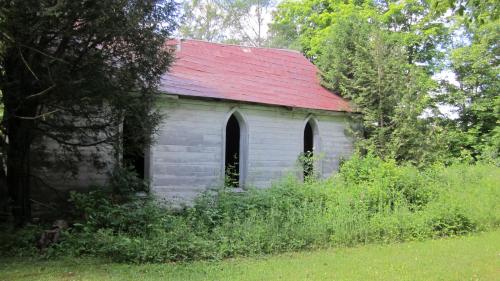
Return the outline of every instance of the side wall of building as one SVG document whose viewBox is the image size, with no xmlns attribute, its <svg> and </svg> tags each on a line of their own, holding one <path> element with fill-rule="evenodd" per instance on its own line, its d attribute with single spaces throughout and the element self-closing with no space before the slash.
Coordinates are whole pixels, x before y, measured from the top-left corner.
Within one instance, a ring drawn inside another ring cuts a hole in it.
<svg viewBox="0 0 500 281">
<path fill-rule="evenodd" d="M 56 142 L 46 138 L 42 143 L 44 144 L 44 155 L 34 155 L 35 161 L 41 161 L 35 164 L 38 168 L 32 170 L 31 185 L 31 191 L 32 209 L 33 215 L 53 214 L 57 210 L 68 203 L 68 199 L 70 191 L 88 191 L 90 187 L 104 185 L 108 180 L 114 165 L 113 151 L 111 146 L 103 144 L 95 146 L 78 148 L 80 155 L 76 162 L 75 154 L 65 154 L 62 149 Z M 63 160 L 67 157 L 66 161 L 71 162 L 73 166 Z"/>
<path fill-rule="evenodd" d="M 188 98 L 164 98 L 159 109 L 165 115 L 154 144 L 151 148 L 148 157 L 149 176 L 152 183 L 152 190 L 158 197 L 173 201 L 188 202 L 201 192 L 209 188 L 222 186 L 224 177 L 225 125 L 232 113 L 238 115 L 239 121 L 244 123 L 246 139 L 243 144 L 242 157 L 244 162 L 242 166 L 245 186 L 262 187 L 270 186 L 275 181 L 290 173 L 300 176 L 302 173 L 297 162 L 298 157 L 303 150 L 304 130 L 307 120 L 312 119 L 317 131 L 315 142 L 315 155 L 319 154 L 321 159 L 317 165 L 317 169 L 324 178 L 338 170 L 339 160 L 350 155 L 352 148 L 352 141 L 348 134 L 349 118 L 346 114 L 312 110 L 290 109 L 282 107 L 247 104 L 234 102 L 189 99 Z"/>
</svg>

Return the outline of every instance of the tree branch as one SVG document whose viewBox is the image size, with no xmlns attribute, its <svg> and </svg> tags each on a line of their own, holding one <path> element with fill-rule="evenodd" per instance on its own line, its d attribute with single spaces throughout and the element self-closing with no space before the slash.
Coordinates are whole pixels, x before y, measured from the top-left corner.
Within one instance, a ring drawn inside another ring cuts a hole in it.
<svg viewBox="0 0 500 281">
<path fill-rule="evenodd" d="M 64 60 L 60 58 L 58 58 L 46 53 L 35 48 L 27 45 L 21 44 L 19 45 L 25 48 L 29 49 L 38 53 L 42 55 L 50 58 L 57 61 L 67 64 L 69 64 L 69 62 L 67 62 Z"/>
<path fill-rule="evenodd" d="M 52 139 L 61 144 L 69 146 L 78 147 L 89 147 L 94 146 L 105 143 L 109 141 L 119 134 L 114 134 L 110 136 L 105 139 L 97 141 L 90 143 L 74 143 L 66 141 L 63 140 L 54 135 L 42 130 L 38 129 L 40 131 L 46 136 Z"/>
<path fill-rule="evenodd" d="M 42 91 L 35 94 L 33 94 L 25 98 L 26 100 L 30 99 L 43 95 L 48 92 L 54 88 L 55 88 L 56 85 L 54 84 L 44 90 L 42 90 Z"/>
<path fill-rule="evenodd" d="M 35 120 L 41 118 L 45 118 L 46 116 L 60 111 L 61 110 L 58 109 L 48 112 L 32 117 L 21 116 L 13 115 L 13 117 L 26 120 Z"/>
<path fill-rule="evenodd" d="M 36 80 L 39 80 L 38 76 L 35 73 L 31 68 L 28 63 L 25 59 L 20 48 L 18 48 L 18 49 L 21 59 L 27 68 L 29 70 Z"/>
</svg>

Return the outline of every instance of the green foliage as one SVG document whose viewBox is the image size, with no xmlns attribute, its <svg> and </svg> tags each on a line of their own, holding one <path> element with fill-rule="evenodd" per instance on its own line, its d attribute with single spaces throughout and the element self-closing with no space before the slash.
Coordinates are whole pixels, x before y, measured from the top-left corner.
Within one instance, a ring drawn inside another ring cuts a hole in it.
<svg viewBox="0 0 500 281">
<path fill-rule="evenodd" d="M 429 170 L 425 171 L 419 171 L 413 167 L 409 166 L 397 166 L 394 161 L 384 161 L 370 154 L 362 159 L 356 154 L 353 160 L 346 162 L 342 167 L 341 178 L 347 183 L 351 183 L 355 186 L 362 185 L 367 192 L 375 194 L 377 196 L 368 196 L 370 201 L 368 204 L 369 209 L 390 206 L 394 208 L 398 203 L 408 207 L 412 211 L 424 208 L 428 202 L 432 201 L 437 196 L 438 190 L 431 188 L 435 185 L 434 178 L 441 168 L 436 166 Z"/>
<path fill-rule="evenodd" d="M 266 15 L 274 5 L 275 0 L 189 0 L 183 2 L 183 11 L 182 22 L 180 28 L 180 33 L 184 38 L 198 39 L 216 42 L 224 42 L 234 44 L 241 44 L 259 47 L 265 45 L 265 30 L 264 30 Z"/>
<path fill-rule="evenodd" d="M 142 148 L 151 141 L 151 137 L 161 116 L 151 108 L 158 95 L 156 89 L 161 75 L 166 72 L 174 56 L 164 44 L 175 28 L 176 2 L 171 0 L 133 1 L 111 0 L 107 1 L 37 0 L 0 1 L 0 36 L 2 43 L 0 57 L 0 85 L 4 113 L 0 127 L 5 136 L 0 139 L 0 146 L 6 159 L 7 183 L 13 204 L 14 216 L 22 223 L 30 218 L 30 179 L 38 170 L 51 168 L 65 174 L 76 173 L 82 161 L 88 161 L 101 168 L 105 159 L 119 159 L 122 137 L 120 127 L 126 114 L 135 124 L 127 124 L 141 140 L 137 145 Z M 96 153 L 82 152 L 82 147 L 95 147 Z M 101 145 L 116 148 L 103 150 Z M 47 143 L 53 144 L 49 150 Z"/>
<path fill-rule="evenodd" d="M 127 233 L 135 236 L 149 233 L 152 223 L 156 222 L 161 215 L 160 209 L 154 204 L 139 200 L 123 200 L 110 193 L 105 193 L 101 191 L 93 191 L 87 194 L 77 193 L 71 193 L 71 200 L 74 204 L 77 211 L 86 221 L 85 227 L 95 230 L 103 228 L 112 230 L 115 233 Z M 129 210 L 136 210 L 130 213 Z"/>
<path fill-rule="evenodd" d="M 225 20 L 225 16 L 222 9 L 219 5 L 218 1 L 204 1 L 194 0 L 192 1 L 185 1 L 183 4 L 183 16 L 182 23 L 179 29 L 183 37 L 203 40 L 212 41 L 220 41 L 224 38 L 220 31 L 224 28 Z"/>
<path fill-rule="evenodd" d="M 494 1 L 429 1 L 408 0 L 395 2 L 318 0 L 282 1 L 273 16 L 271 31 L 276 46 L 299 49 L 319 67 L 324 85 L 351 101 L 362 115 L 358 116 L 364 130 L 358 133 L 360 151 L 371 151 L 382 157 L 421 166 L 437 162 L 449 163 L 459 161 L 467 162 L 480 160 L 498 163 L 500 148 L 499 120 L 500 112 L 498 58 L 498 46 L 499 8 Z M 433 75 L 443 70 L 454 74 L 458 85 L 442 81 L 440 86 Z M 460 116 L 456 119 L 449 119 L 440 112 L 440 105 L 451 105 Z"/>
<path fill-rule="evenodd" d="M 500 173 L 498 168 L 490 165 L 478 164 L 474 166 L 459 164 L 448 167 L 437 165 L 421 170 L 411 166 L 399 166 L 393 161 L 385 161 L 373 155 L 362 157 L 357 155 L 344 163 L 339 174 L 327 180 L 299 182 L 293 177 L 288 177 L 268 189 L 251 189 L 244 192 L 235 192 L 230 189 L 208 191 L 197 198 L 193 205 L 182 210 L 166 208 L 163 204 L 149 199 L 135 200 L 123 200 L 110 193 L 97 192 L 72 194 L 73 201 L 80 218 L 63 236 L 63 241 L 49 249 L 46 256 L 73 255 L 90 255 L 110 258 L 117 261 L 134 262 L 159 262 L 204 259 L 218 259 L 230 257 L 256 255 L 331 246 L 350 246 L 368 243 L 386 243 L 458 235 L 500 227 L 500 191 L 498 184 Z M 29 243 L 14 241 L 1 248 L 4 253 L 11 251 L 16 247 L 30 247 Z"/>
<path fill-rule="evenodd" d="M 359 116 L 363 125 L 362 135 L 358 135 L 359 139 L 358 146 L 364 150 L 370 150 L 376 152 L 378 156 L 395 159 L 399 162 L 408 162 L 420 165 L 439 160 L 440 152 L 444 148 L 431 122 L 422 117 L 424 110 L 430 106 L 430 99 L 429 92 L 437 86 L 424 70 L 410 63 L 411 58 L 400 34 L 384 31 L 376 28 L 373 23 L 369 24 L 357 11 L 345 18 L 338 19 L 331 27 L 329 35 L 322 45 L 321 54 L 317 60 L 317 64 L 323 71 L 322 75 L 325 85 L 339 92 L 353 102 L 362 114 Z"/>
<path fill-rule="evenodd" d="M 460 154 L 467 153 L 475 160 L 486 159 L 498 162 L 500 151 L 500 96 L 498 90 L 500 86 L 500 72 L 498 55 L 500 51 L 498 40 L 498 35 L 500 31 L 500 22 L 498 18 L 488 20 L 482 19 L 480 23 L 475 22 L 467 25 L 461 24 L 460 28 L 465 29 L 468 35 L 465 43 L 452 50 L 451 57 L 451 67 L 455 74 L 458 85 L 448 85 L 450 94 L 440 96 L 441 99 L 457 108 L 458 119 L 449 125 L 450 131 L 454 131 L 456 135 L 460 136 L 461 142 L 453 142 L 453 150 Z"/>
<path fill-rule="evenodd" d="M 113 171 L 110 176 L 109 181 L 109 188 L 113 191 L 115 195 L 125 195 L 125 196 L 139 192 L 149 192 L 149 183 L 145 180 L 139 178 L 136 171 L 133 167 L 127 166 L 123 167 L 118 165 Z"/>
<path fill-rule="evenodd" d="M 236 166 L 233 164 L 228 164 L 225 170 L 224 183 L 224 187 L 227 188 L 232 188 L 239 187 L 239 173 L 236 169 Z"/>
<path fill-rule="evenodd" d="M 445 44 L 449 36 L 448 30 L 432 12 L 427 2 L 408 0 L 399 3 L 364 1 L 329 1 L 305 0 L 303 1 L 285 1 L 280 4 L 274 16 L 271 28 L 277 38 L 288 37 L 292 46 L 299 44 L 301 50 L 319 67 L 323 84 L 351 101 L 356 109 L 362 114 L 357 116 L 359 123 L 363 125 L 363 131 L 357 131 L 358 145 L 361 151 L 372 151 L 381 157 L 395 159 L 400 163 L 409 163 L 421 165 L 440 161 L 447 156 L 446 149 L 447 139 L 442 136 L 443 129 L 432 119 L 424 116 L 425 111 L 432 111 L 435 106 L 430 94 L 438 89 L 438 84 L 431 79 L 432 75 L 442 67 L 444 53 L 438 46 Z"/>
<path fill-rule="evenodd" d="M 312 151 L 308 151 L 300 154 L 298 158 L 298 164 L 299 168 L 303 171 L 303 178 L 305 182 L 313 182 L 317 180 L 320 176 L 317 165 L 324 156 L 325 155 L 315 155 Z"/>
<path fill-rule="evenodd" d="M 425 62 L 431 71 L 442 56 L 437 45 L 447 39 L 448 35 L 443 24 L 436 20 L 435 14 L 431 12 L 428 1 L 408 0 L 400 2 L 384 2 L 357 0 L 348 1 L 326 0 L 303 0 L 299 1 L 287 0 L 280 3 L 273 15 L 273 21 L 270 26 L 273 35 L 278 43 L 285 43 L 279 47 L 297 46 L 309 57 L 314 60 L 321 55 L 324 41 L 329 35 L 333 26 L 355 15 L 363 19 L 365 24 L 382 27 L 382 29 L 392 31 L 400 35 L 410 55 L 410 62 Z M 358 36 L 357 32 L 350 34 L 354 37 Z"/>
<path fill-rule="evenodd" d="M 16 255 L 21 257 L 25 257 L 37 255 L 39 251 L 36 247 L 37 246 L 37 242 L 45 226 L 29 224 L 20 229 L 17 229 L 8 224 L 0 224 L 0 228 L 2 231 L 0 234 L 0 255 L 13 256 L 11 251 L 15 249 Z"/>
</svg>

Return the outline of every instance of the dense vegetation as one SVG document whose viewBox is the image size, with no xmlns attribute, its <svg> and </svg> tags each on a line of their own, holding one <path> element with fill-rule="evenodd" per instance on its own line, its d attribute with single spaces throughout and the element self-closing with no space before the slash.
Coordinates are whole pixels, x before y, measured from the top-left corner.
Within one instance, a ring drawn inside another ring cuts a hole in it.
<svg viewBox="0 0 500 281">
<path fill-rule="evenodd" d="M 149 141 L 161 117 L 150 110 L 155 100 L 160 75 L 165 72 L 172 61 L 172 54 L 163 45 L 176 26 L 176 0 L 127 1 L 0 1 L 0 91 L 5 112 L 0 124 L 0 210 L 11 210 L 19 226 L 28 223 L 24 228 L 7 227 L 0 235 L 0 254 L 10 255 L 14 252 L 21 256 L 41 255 L 46 257 L 88 255 L 128 262 L 155 262 L 226 258 L 331 246 L 344 246 L 414 240 L 458 235 L 495 228 L 500 225 L 499 153 L 500 149 L 500 107 L 498 53 L 499 5 L 494 1 L 433 1 L 411 0 L 393 1 L 283 0 L 275 9 L 268 38 L 262 35 L 263 13 L 276 2 L 266 0 L 238 1 L 216 0 L 185 1 L 180 33 L 208 40 L 298 49 L 319 68 L 323 85 L 349 100 L 359 112 L 355 130 L 357 154 L 343 165 L 339 174 L 326 180 L 307 180 L 305 184 L 290 176 L 266 190 L 250 189 L 240 194 L 224 188 L 203 193 L 193 205 L 180 209 L 149 198 L 136 198 L 134 194 L 145 186 L 136 176 L 121 170 L 127 165 L 123 143 L 132 142 L 131 154 L 139 152 Z M 87 160 L 102 167 L 102 152 L 84 159 L 80 148 L 109 144 L 117 164 L 109 185 L 88 193 L 75 193 L 71 196 L 70 227 L 63 230 L 61 240 L 42 250 L 36 249 L 36 241 L 47 226 L 31 224 L 30 199 L 31 187 L 37 168 L 58 167 L 62 173 L 76 175 L 80 161 Z M 59 144 L 52 156 L 43 141 L 44 137 Z M 124 123 L 137 133 L 124 137 L 118 127 Z M 254 31 L 245 25 L 249 16 L 257 20 Z M 454 79 L 438 78 L 448 72 Z"/>
<path fill-rule="evenodd" d="M 47 169 L 60 172 L 62 176 L 77 175 L 82 161 L 89 162 L 102 169 L 108 156 L 120 162 L 118 155 L 122 152 L 122 141 L 130 145 L 130 154 L 137 154 L 150 140 L 160 118 L 159 114 L 151 110 L 157 95 L 156 89 L 161 75 L 166 72 L 173 59 L 172 53 L 163 46 L 175 28 L 176 4 L 173 0 L 124 1 L 120 0 L 95 1 L 51 0 L 0 0 L 0 79 L 1 103 L 4 110 L 0 125 L 0 194 L 8 193 L 10 207 L 18 225 L 31 220 L 31 205 L 33 197 L 32 186 L 39 188 L 45 184 Z M 125 118 L 127 126 L 136 135 L 123 137 L 123 130 L 119 129 Z M 3 210 L 3 200 L 0 200 L 0 214 Z M 94 148 L 95 154 L 88 148 Z"/>
<path fill-rule="evenodd" d="M 279 46 L 299 49 L 319 67 L 324 85 L 352 101 L 362 114 L 360 119 L 364 129 L 357 144 L 361 150 L 373 150 L 381 157 L 422 166 L 437 162 L 462 161 L 473 161 L 486 158 L 493 160 L 498 159 L 500 144 L 499 124 L 500 108 L 498 54 L 499 5 L 492 1 L 423 1 L 417 0 L 385 1 L 285 0 L 277 6 L 271 26 L 271 39 Z"/>
<path fill-rule="evenodd" d="M 368 243 L 381 243 L 414 240 L 458 235 L 495 228 L 500 225 L 500 191 L 498 187 L 500 172 L 497 167 L 481 164 L 473 165 L 459 164 L 448 167 L 437 165 L 421 170 L 411 166 L 398 166 L 392 161 L 384 161 L 374 156 L 362 157 L 355 156 L 343 165 L 340 173 L 334 177 L 323 181 L 310 181 L 304 184 L 290 177 L 266 190 L 254 189 L 244 193 L 235 193 L 229 190 L 220 190 L 209 192 L 200 196 L 194 205 L 182 211 L 161 208 L 152 200 L 127 200 L 123 197 L 96 191 L 86 194 L 76 194 L 72 196 L 77 218 L 71 228 L 64 233 L 62 241 L 41 253 L 49 257 L 64 255 L 87 255 L 111 258 L 116 261 L 133 262 L 156 262 L 221 258 L 254 255 L 329 246 L 350 246 Z M 40 232 L 38 227 L 33 226 L 20 233 L 15 231 L 2 234 L 1 252 L 10 254 L 15 250 L 20 255 L 36 255 L 35 241 Z"/>
<path fill-rule="evenodd" d="M 5 168 L 0 170 L 0 214 L 11 213 L 20 225 L 31 220 L 31 185 L 40 188 L 47 180 L 36 171 L 53 168 L 65 175 L 77 176 L 81 162 L 86 161 L 100 169 L 109 155 L 119 163 L 137 155 L 151 141 L 161 117 L 151 110 L 160 76 L 172 61 L 172 54 L 163 48 L 165 40 L 172 35 L 177 25 L 182 36 L 213 41 L 297 49 L 318 66 L 323 85 L 349 100 L 360 113 L 354 130 L 357 149 L 362 153 L 369 151 L 384 159 L 405 165 L 411 164 L 421 168 L 440 163 L 447 165 L 458 162 L 488 161 L 498 165 L 500 148 L 500 107 L 498 53 L 499 5 L 493 0 L 480 1 L 404 0 L 400 1 L 340 0 L 184 0 L 180 6 L 171 0 L 93 2 L 89 1 L 0 1 L 0 91 L 5 112 L 0 123 L 0 162 Z M 112 151 L 97 147 L 95 153 L 84 153 L 82 147 L 94 147 L 102 144 L 112 146 Z M 123 123 L 136 134 L 125 134 L 117 128 Z M 273 8 L 272 18 L 268 34 L 265 30 L 267 18 Z M 47 139 L 58 144 L 55 148 L 46 146 Z M 177 16 L 177 7 L 182 8 L 182 17 Z"/>
</svg>

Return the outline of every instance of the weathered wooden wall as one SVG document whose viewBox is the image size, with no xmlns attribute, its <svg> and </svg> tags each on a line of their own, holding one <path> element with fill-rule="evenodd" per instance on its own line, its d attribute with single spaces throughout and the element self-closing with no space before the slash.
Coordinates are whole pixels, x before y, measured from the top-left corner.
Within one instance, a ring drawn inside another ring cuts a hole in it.
<svg viewBox="0 0 500 281">
<path fill-rule="evenodd" d="M 266 187 L 290 172 L 300 176 L 297 160 L 303 149 L 303 134 L 306 121 L 311 116 L 316 121 L 319 137 L 315 146 L 316 153 L 323 155 L 318 168 L 324 178 L 337 171 L 340 158 L 349 156 L 352 150 L 352 141 L 348 134 L 349 118 L 346 114 L 340 113 L 248 104 L 232 102 L 180 98 L 166 98 L 162 101 L 160 109 L 165 115 L 156 140 L 149 153 L 148 173 L 152 183 L 152 190 L 158 197 L 175 201 L 188 202 L 205 189 L 223 185 L 225 124 L 231 113 L 236 110 L 247 126 L 248 141 L 246 167 L 245 186 Z"/>
<path fill-rule="evenodd" d="M 113 149 L 108 145 L 100 145 L 93 147 L 80 147 L 81 159 L 75 164 L 76 174 L 71 173 L 68 166 L 61 167 L 64 163 L 56 164 L 55 158 L 63 157 L 63 153 L 60 147 L 53 141 L 47 139 L 44 143 L 46 146 L 46 159 L 42 161 L 49 161 L 50 165 L 46 166 L 42 163 L 36 163 L 42 167 L 32 170 L 31 187 L 32 210 L 34 216 L 50 214 L 54 215 L 66 211 L 63 207 L 68 203 L 69 191 L 88 191 L 91 186 L 101 186 L 106 183 L 114 166 Z M 97 157 L 99 165 L 95 167 L 94 163 Z M 74 158 L 73 154 L 68 157 Z"/>
</svg>

